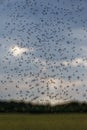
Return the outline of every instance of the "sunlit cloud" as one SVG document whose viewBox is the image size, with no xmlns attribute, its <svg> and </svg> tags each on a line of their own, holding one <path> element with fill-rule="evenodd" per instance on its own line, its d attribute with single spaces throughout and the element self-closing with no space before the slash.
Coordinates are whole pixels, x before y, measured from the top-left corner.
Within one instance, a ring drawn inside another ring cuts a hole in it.
<svg viewBox="0 0 87 130">
<path fill-rule="evenodd" d="M 55 87 L 60 88 L 60 85 L 63 89 L 64 88 L 68 86 L 69 87 L 73 87 L 73 84 L 78 87 L 84 84 L 87 84 L 87 81 L 85 80 L 84 79 L 82 83 L 80 80 L 69 80 L 71 81 L 67 80 L 66 80 L 62 78 L 58 79 L 60 78 L 48 78 L 47 81 L 49 87 L 52 87 L 50 88 L 57 86 Z"/>
<path fill-rule="evenodd" d="M 15 46 L 10 48 L 10 53 L 11 51 L 12 55 L 16 57 L 21 55 L 25 52 L 28 52 L 28 49 L 26 48 L 22 48 L 17 46 L 17 45 Z"/>
<path fill-rule="evenodd" d="M 70 65 L 71 66 L 75 67 L 79 65 L 85 65 L 83 66 L 87 67 L 87 61 L 83 61 L 83 59 L 81 58 L 75 58 L 74 60 L 70 61 L 63 61 L 62 64 L 64 64 L 66 66 Z"/>
</svg>

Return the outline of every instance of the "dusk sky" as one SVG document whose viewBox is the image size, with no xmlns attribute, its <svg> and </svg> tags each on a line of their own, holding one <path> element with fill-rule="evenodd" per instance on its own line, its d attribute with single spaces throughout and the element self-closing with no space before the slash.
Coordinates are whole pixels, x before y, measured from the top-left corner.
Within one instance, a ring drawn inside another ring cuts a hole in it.
<svg viewBox="0 0 87 130">
<path fill-rule="evenodd" d="M 49 102 L 53 104 L 58 103 L 75 100 L 83 101 L 87 101 L 87 0 L 0 0 L 0 100 L 20 100 L 36 102 L 41 103 Z"/>
</svg>

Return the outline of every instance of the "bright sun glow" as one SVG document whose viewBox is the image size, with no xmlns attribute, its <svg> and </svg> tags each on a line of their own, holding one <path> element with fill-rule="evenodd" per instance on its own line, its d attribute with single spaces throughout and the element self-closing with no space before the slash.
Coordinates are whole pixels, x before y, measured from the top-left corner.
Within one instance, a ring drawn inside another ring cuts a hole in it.
<svg viewBox="0 0 87 130">
<path fill-rule="evenodd" d="M 16 46 L 12 47 L 11 46 L 10 50 L 13 56 L 16 56 L 14 57 L 22 55 L 23 53 L 28 51 L 28 49 L 27 48 L 23 48 Z"/>
</svg>

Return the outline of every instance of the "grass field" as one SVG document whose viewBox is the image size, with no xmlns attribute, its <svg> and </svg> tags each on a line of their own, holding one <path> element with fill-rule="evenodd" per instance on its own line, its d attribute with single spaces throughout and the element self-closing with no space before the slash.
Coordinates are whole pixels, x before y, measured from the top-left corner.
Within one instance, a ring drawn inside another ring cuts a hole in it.
<svg viewBox="0 0 87 130">
<path fill-rule="evenodd" d="M 44 114 L 39 115 L 23 114 L 0 114 L 0 130 L 87 130 L 87 114 L 46 114 L 48 115 Z"/>
</svg>

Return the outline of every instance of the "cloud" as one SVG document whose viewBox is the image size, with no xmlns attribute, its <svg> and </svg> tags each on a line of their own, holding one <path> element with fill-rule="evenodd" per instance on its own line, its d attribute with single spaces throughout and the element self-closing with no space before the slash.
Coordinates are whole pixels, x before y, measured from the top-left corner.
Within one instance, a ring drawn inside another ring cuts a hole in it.
<svg viewBox="0 0 87 130">
<path fill-rule="evenodd" d="M 12 55 L 16 57 L 21 55 L 25 52 L 28 52 L 28 49 L 27 48 L 23 48 L 19 47 L 16 45 L 15 46 L 10 48 L 10 53 L 11 51 Z"/>
<path fill-rule="evenodd" d="M 77 29 L 72 29 L 72 31 L 73 35 L 71 36 L 78 38 L 76 39 L 80 39 L 84 41 L 85 40 L 87 40 L 87 31 L 86 33 L 87 28 L 85 28 L 85 30 L 82 28 L 75 28 Z"/>
<path fill-rule="evenodd" d="M 62 85 L 62 89 L 68 87 L 66 86 L 73 87 L 73 84 L 78 87 L 84 85 L 82 84 L 87 84 L 87 81 L 85 80 L 83 80 L 83 82 L 79 80 L 66 80 L 62 78 L 58 79 L 60 78 L 51 78 L 53 77 L 46 79 L 47 84 L 48 82 L 49 87 L 52 87 L 57 86 L 55 87 L 60 88 L 61 84 Z"/>
<path fill-rule="evenodd" d="M 87 67 L 87 61 L 85 60 L 84 62 L 82 58 L 75 58 L 75 59 L 71 61 L 72 60 L 68 61 L 64 61 L 61 63 L 65 65 L 63 66 L 68 66 L 69 65 L 75 67 L 79 66 L 77 65 L 82 65 L 86 67 Z"/>
<path fill-rule="evenodd" d="M 18 57 L 16 56 L 21 56 L 22 54 L 26 52 L 31 52 L 35 50 L 32 48 L 30 48 L 20 47 L 16 45 L 12 47 L 10 47 L 10 51 L 13 56 Z"/>
</svg>

